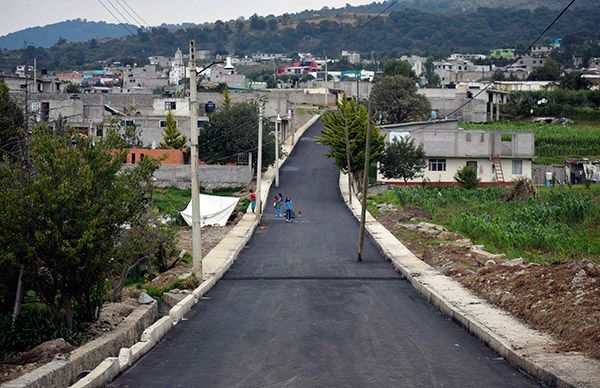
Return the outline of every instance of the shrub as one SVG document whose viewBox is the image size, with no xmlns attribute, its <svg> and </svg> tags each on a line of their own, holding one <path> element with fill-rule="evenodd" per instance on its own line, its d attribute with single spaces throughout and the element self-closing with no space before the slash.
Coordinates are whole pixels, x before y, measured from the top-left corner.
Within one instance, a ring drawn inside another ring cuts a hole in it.
<svg viewBox="0 0 600 388">
<path fill-rule="evenodd" d="M 477 176 L 477 170 L 471 166 L 465 166 L 455 174 L 454 179 L 459 183 L 466 189 L 471 189 L 475 188 L 479 184 L 480 180 Z"/>
</svg>

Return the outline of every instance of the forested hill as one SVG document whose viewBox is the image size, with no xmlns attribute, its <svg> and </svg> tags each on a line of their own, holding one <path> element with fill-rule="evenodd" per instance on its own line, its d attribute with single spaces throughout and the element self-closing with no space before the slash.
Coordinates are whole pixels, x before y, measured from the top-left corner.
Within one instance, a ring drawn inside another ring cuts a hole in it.
<svg viewBox="0 0 600 388">
<path fill-rule="evenodd" d="M 75 19 L 52 24 L 44 26 L 32 27 L 5 35 L 0 37 L 0 48 L 17 49 L 30 45 L 38 47 L 50 47 L 55 44 L 61 39 L 72 42 L 87 41 L 96 38 L 118 38 L 128 34 L 128 30 L 135 31 L 137 27 L 130 25 L 116 24 L 112 24 L 104 22 L 96 22 L 79 19 Z"/>
<path fill-rule="evenodd" d="M 112 60 L 124 63 L 145 63 L 150 55 L 172 55 L 178 47 L 186 50 L 189 39 L 196 39 L 198 48 L 211 50 L 218 53 L 245 54 L 256 52 L 267 52 L 292 53 L 305 51 L 337 57 L 341 50 L 355 50 L 367 54 L 373 53 L 378 57 L 392 57 L 407 53 L 440 56 L 455 52 L 487 52 L 491 49 L 504 47 L 515 48 L 524 47 L 546 27 L 556 16 L 557 10 L 545 8 L 527 10 L 479 8 L 473 11 L 456 14 L 425 12 L 412 9 L 405 9 L 382 16 L 360 29 L 355 28 L 369 20 L 370 15 L 339 13 L 335 15 L 306 18 L 299 18 L 286 15 L 279 17 L 253 17 L 246 21 L 217 22 L 212 24 L 177 30 L 170 30 L 162 28 L 137 32 L 135 36 L 106 40 L 92 40 L 87 42 L 58 44 L 49 49 L 29 47 L 24 50 L 4 51 L 0 57 L 0 69 L 9 72 L 26 59 L 37 58 L 38 64 L 50 70 L 91 67 L 98 66 L 97 61 Z M 600 5 L 587 8 L 574 8 L 568 11 L 553 28 L 546 38 L 562 38 L 565 46 L 600 38 Z"/>
</svg>

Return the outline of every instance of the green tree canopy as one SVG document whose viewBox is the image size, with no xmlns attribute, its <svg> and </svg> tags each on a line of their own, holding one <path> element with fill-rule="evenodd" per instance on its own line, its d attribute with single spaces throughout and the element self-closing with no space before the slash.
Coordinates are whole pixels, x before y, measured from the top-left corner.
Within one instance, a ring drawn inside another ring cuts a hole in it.
<svg viewBox="0 0 600 388">
<path fill-rule="evenodd" d="M 418 79 L 418 75 L 412 70 L 412 66 L 407 62 L 402 60 L 389 60 L 384 63 L 383 68 L 383 72 L 384 76 L 403 76 L 412 79 L 416 81 Z"/>
<path fill-rule="evenodd" d="M 96 319 L 105 294 L 107 276 L 117 266 L 111 255 L 117 239 L 125 226 L 136 222 L 146 210 L 142 198 L 149 188 L 150 177 L 159 164 L 151 158 L 145 158 L 136 168 L 121 171 L 126 152 L 122 139 L 115 139 L 116 133 L 112 131 L 106 139 L 95 139 L 83 137 L 74 132 L 61 136 L 53 135 L 44 128 L 34 129 L 29 146 L 29 162 L 33 169 L 22 168 L 26 164 L 21 160 L 11 163 L 5 160 L 0 166 L 0 244 L 3 248 L 0 259 L 13 261 L 23 267 L 29 284 L 43 303 L 49 307 L 55 319 L 72 329 L 75 317 L 86 322 Z"/>
<path fill-rule="evenodd" d="M 426 168 L 427 164 L 426 156 L 422 146 L 415 146 L 413 139 L 408 136 L 396 139 L 386 147 L 380 160 L 380 170 L 383 176 L 387 179 L 402 179 L 406 182 L 409 180 L 422 176 L 422 171 Z"/>
<path fill-rule="evenodd" d="M 425 70 L 424 75 L 427 81 L 427 86 L 431 88 L 435 88 L 440 87 L 441 83 L 441 80 L 439 76 L 434 70 L 434 66 L 433 59 L 432 57 L 428 57 L 424 65 Z"/>
<path fill-rule="evenodd" d="M 345 127 L 347 122 L 351 161 L 350 172 L 355 175 L 364 169 L 364 165 L 366 142 L 366 135 L 368 120 L 368 115 L 367 108 L 361 104 L 357 104 L 356 100 L 348 101 L 344 98 L 337 103 L 337 111 L 330 111 L 323 115 L 323 122 L 324 128 L 321 134 L 317 139 L 319 143 L 330 146 L 327 156 L 333 158 L 340 170 L 347 172 L 346 143 Z M 384 138 L 381 134 L 378 127 L 373 126 L 372 131 L 371 154 L 371 164 L 378 161 L 384 148 Z"/>
<path fill-rule="evenodd" d="M 221 109 L 212 114 L 209 122 L 200 132 L 199 146 L 200 150 L 200 158 L 210 163 L 225 164 L 231 162 L 237 162 L 239 157 L 245 157 L 248 152 L 252 152 L 252 163 L 256 166 L 258 143 L 258 102 L 244 102 L 240 103 L 232 103 L 228 109 Z M 274 137 L 274 125 L 267 120 L 263 120 L 263 137 L 262 164 L 265 168 L 274 163 L 275 158 Z"/>
<path fill-rule="evenodd" d="M 184 148 L 187 142 L 187 137 L 181 133 L 177 127 L 177 124 L 170 110 L 167 114 L 165 127 L 163 133 L 163 138 L 160 144 L 160 148 L 169 149 L 180 149 Z"/>
<path fill-rule="evenodd" d="M 0 158 L 5 155 L 8 154 L 14 157 L 19 151 L 23 143 L 24 135 L 23 129 L 25 123 L 25 119 L 22 111 L 16 103 L 9 97 L 9 89 L 4 81 L 0 81 Z"/>
<path fill-rule="evenodd" d="M 558 62 L 551 58 L 548 58 L 541 67 L 536 68 L 528 75 L 528 80 L 533 81 L 558 81 L 560 78 L 561 70 L 561 66 Z"/>
<path fill-rule="evenodd" d="M 392 124 L 424 119 L 428 117 L 432 108 L 426 97 L 417 93 L 415 82 L 412 78 L 401 76 L 383 76 L 373 88 L 370 97 L 374 107 L 382 122 L 386 124 Z"/>
</svg>

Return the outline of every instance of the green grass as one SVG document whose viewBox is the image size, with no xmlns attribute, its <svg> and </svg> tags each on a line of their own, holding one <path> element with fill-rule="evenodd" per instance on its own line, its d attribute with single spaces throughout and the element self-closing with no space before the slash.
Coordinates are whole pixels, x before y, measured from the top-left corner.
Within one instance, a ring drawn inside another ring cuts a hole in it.
<svg viewBox="0 0 600 388">
<path fill-rule="evenodd" d="M 488 187 L 468 190 L 458 187 L 400 187 L 389 189 L 382 194 L 370 198 L 370 209 L 383 202 L 419 207 L 430 214 L 434 222 L 444 225 L 450 230 L 461 234 L 485 245 L 489 250 L 506 253 L 510 258 L 521 256 L 533 261 L 543 261 L 547 262 L 586 259 L 600 262 L 600 185 L 592 186 L 588 189 L 581 185 L 541 189 L 537 198 L 533 198 L 523 201 L 504 202 L 503 199 L 509 189 L 500 187 Z"/>
<path fill-rule="evenodd" d="M 566 158 L 574 158 L 585 157 L 592 158 L 599 157 L 600 153 L 600 122 L 590 121 L 578 121 L 571 125 L 549 124 L 541 124 L 524 121 L 509 122 L 504 121 L 480 124 L 476 123 L 461 123 L 461 127 L 465 129 L 502 130 L 509 130 L 513 131 L 526 130 L 530 130 L 534 132 L 535 138 L 535 162 L 541 164 L 562 164 Z"/>
</svg>

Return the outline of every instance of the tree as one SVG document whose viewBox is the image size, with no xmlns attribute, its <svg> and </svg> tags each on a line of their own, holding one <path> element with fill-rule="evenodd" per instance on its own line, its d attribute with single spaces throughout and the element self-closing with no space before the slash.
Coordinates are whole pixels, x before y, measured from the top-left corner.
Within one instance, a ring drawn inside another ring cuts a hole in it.
<svg viewBox="0 0 600 388">
<path fill-rule="evenodd" d="M 573 71 L 564 74 L 560 79 L 560 86 L 562 89 L 577 90 L 585 90 L 589 89 L 592 85 L 590 81 L 582 77 L 582 73 L 577 71 Z"/>
<path fill-rule="evenodd" d="M 251 151 L 253 157 L 252 164 L 256 166 L 258 143 L 258 107 L 261 102 L 244 102 L 240 103 L 232 103 L 229 109 L 221 109 L 212 114 L 209 122 L 200 132 L 199 148 L 203 159 L 210 163 L 225 164 L 231 162 L 237 162 L 239 156 L 245 157 Z M 264 119 L 263 124 L 263 148 L 262 153 L 263 157 L 262 164 L 265 168 L 274 163 L 275 158 L 274 137 L 274 124 Z"/>
<path fill-rule="evenodd" d="M 231 106 L 231 97 L 229 91 L 227 87 L 226 86 L 223 90 L 222 95 L 223 93 L 223 108 L 225 109 L 229 109 Z"/>
<path fill-rule="evenodd" d="M 552 58 L 548 58 L 541 67 L 536 68 L 528 75 L 528 80 L 533 81 L 557 81 L 560 79 L 561 67 L 559 63 Z"/>
<path fill-rule="evenodd" d="M 122 164 L 127 151 L 119 146 L 123 140 L 113 138 L 114 132 L 104 139 L 86 138 L 74 132 L 62 136 L 53 135 L 43 127 L 34 129 L 29 145 L 29 160 L 35 173 L 31 174 L 24 168 L 22 159 L 11 164 L 6 161 L 0 165 L 0 203 L 2 207 L 0 222 L 0 242 L 3 258 L 10 257 L 24 268 L 25 276 L 41 302 L 48 306 L 56 321 L 70 329 L 74 327 L 75 317 L 83 321 L 96 320 L 105 295 L 107 277 L 116 265 L 111 254 L 124 225 L 133 224 L 145 212 L 145 205 L 141 199 L 149 187 L 151 175 L 159 163 L 151 158 L 146 158 L 133 169 L 122 171 Z"/>
<path fill-rule="evenodd" d="M 424 75 L 427 81 L 427 87 L 434 88 L 440 87 L 441 83 L 441 79 L 437 73 L 435 73 L 434 68 L 433 58 L 429 56 L 424 64 L 424 66 L 425 70 Z"/>
<path fill-rule="evenodd" d="M 71 82 L 67 85 L 66 92 L 69 93 L 78 93 L 80 92 L 80 88 L 78 84 Z"/>
<path fill-rule="evenodd" d="M 380 160 L 380 170 L 383 176 L 387 179 L 403 179 L 405 183 L 409 180 L 422 176 L 422 171 L 426 168 L 427 164 L 426 156 L 422 146 L 415 147 L 414 140 L 409 137 L 403 137 L 398 140 L 397 138 L 390 144 L 385 149 Z"/>
<path fill-rule="evenodd" d="M 480 180 L 477 176 L 477 171 L 474 167 L 470 166 L 465 166 L 456 172 L 454 179 L 467 189 L 473 189 L 479 184 Z"/>
<path fill-rule="evenodd" d="M 330 111 L 323 115 L 323 124 L 324 128 L 320 136 L 316 137 L 318 143 L 330 146 L 327 156 L 333 159 L 340 170 L 344 172 L 348 173 L 346 153 L 346 136 L 345 128 L 347 119 L 351 161 L 350 171 L 360 182 L 360 173 L 364 168 L 364 163 L 366 143 L 366 135 L 368 120 L 368 112 L 366 107 L 362 104 L 358 104 L 355 100 L 347 101 L 345 97 L 340 101 L 337 102 L 337 111 Z M 377 162 L 384 148 L 384 138 L 377 127 L 373 125 L 372 130 L 371 155 L 371 163 Z"/>
<path fill-rule="evenodd" d="M 163 133 L 163 139 L 160 143 L 160 148 L 171 149 L 181 149 L 185 147 L 187 141 L 187 137 L 181 133 L 177 127 L 177 124 L 170 110 L 167 114 L 165 126 Z"/>
<path fill-rule="evenodd" d="M 24 138 L 24 134 L 23 130 L 25 123 L 25 118 L 20 108 L 9 96 L 9 90 L 4 81 L 0 81 L 0 159 L 5 155 L 9 155 L 13 156 L 20 151 Z"/>
<path fill-rule="evenodd" d="M 408 62 L 401 60 L 389 60 L 384 63 L 383 68 L 383 72 L 384 76 L 402 76 L 413 79 L 415 82 L 418 78 L 414 71 L 413 72 L 412 67 Z"/>
<path fill-rule="evenodd" d="M 373 88 L 371 94 L 371 100 L 375 109 L 379 115 L 380 119 L 382 123 L 391 124 L 400 123 L 415 120 L 421 120 L 427 118 L 432 110 L 429 102 L 426 97 L 417 93 L 415 82 L 413 79 L 402 76 L 383 76 Z"/>
</svg>

